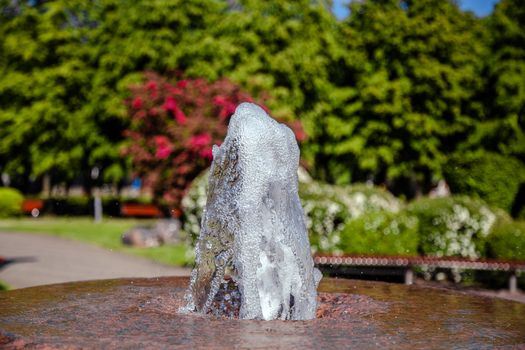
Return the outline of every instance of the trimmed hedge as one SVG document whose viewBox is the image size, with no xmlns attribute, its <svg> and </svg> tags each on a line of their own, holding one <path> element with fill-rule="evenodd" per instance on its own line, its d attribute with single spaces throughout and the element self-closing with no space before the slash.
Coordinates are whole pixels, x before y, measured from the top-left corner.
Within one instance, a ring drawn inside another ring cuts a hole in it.
<svg viewBox="0 0 525 350">
<path fill-rule="evenodd" d="M 51 213 L 56 215 L 65 216 L 79 216 L 92 215 L 93 211 L 92 205 L 93 207 L 92 201 L 89 197 L 81 196 L 72 196 L 68 197 L 58 197 L 46 199 L 44 201 L 44 209 L 47 213 Z"/>
<path fill-rule="evenodd" d="M 525 260 L 525 221 L 505 221 L 497 224 L 493 229 L 487 242 L 487 256 L 491 258 L 515 260 Z"/>
<path fill-rule="evenodd" d="M 498 207 L 510 212 L 514 203 L 517 199 L 518 192 L 521 184 L 525 181 L 525 164 L 519 160 L 515 158 L 494 153 L 485 153 L 457 154 L 452 156 L 448 163 L 444 168 L 444 174 L 452 193 L 478 197 L 482 199 L 492 206 Z"/>
<path fill-rule="evenodd" d="M 394 213 L 383 211 L 378 212 L 372 212 L 350 221 L 348 223 L 342 231 L 340 236 L 339 249 L 346 254 L 394 255 L 416 255 L 419 243 L 418 224 L 417 218 L 403 213 Z"/>
<path fill-rule="evenodd" d="M 410 203 L 406 209 L 408 214 L 417 217 L 419 221 L 420 244 L 419 253 L 423 255 L 438 256 L 457 256 L 469 258 L 479 258 L 485 256 L 485 247 L 488 236 L 498 217 L 506 214 L 492 211 L 487 204 L 480 200 L 472 199 L 468 197 L 453 197 L 439 198 L 424 198 Z"/>
<path fill-rule="evenodd" d="M 1 187 L 0 190 L 0 218 L 10 217 L 14 216 L 18 216 L 22 214 L 22 205 L 24 198 L 21 192 L 13 188 Z"/>
</svg>

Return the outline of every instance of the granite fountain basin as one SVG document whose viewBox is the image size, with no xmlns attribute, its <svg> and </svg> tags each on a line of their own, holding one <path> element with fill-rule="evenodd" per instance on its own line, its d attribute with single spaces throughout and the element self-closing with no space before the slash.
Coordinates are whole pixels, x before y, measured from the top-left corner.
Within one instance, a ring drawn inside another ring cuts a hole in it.
<svg viewBox="0 0 525 350">
<path fill-rule="evenodd" d="M 429 288 L 377 282 L 324 278 L 319 287 L 317 319 L 301 321 L 267 321 L 228 319 L 194 313 L 186 314 L 179 312 L 189 280 L 183 277 L 165 277 L 150 279 L 122 279 L 80 282 L 50 285 L 21 289 L 0 293 L 0 348 L 13 349 L 36 349 L 167 348 L 183 349 L 196 348 L 229 349 L 234 348 L 259 349 L 277 348 L 288 349 L 375 349 L 379 348 L 400 349 L 464 349 L 525 348 L 525 304 L 503 300 Z"/>
</svg>

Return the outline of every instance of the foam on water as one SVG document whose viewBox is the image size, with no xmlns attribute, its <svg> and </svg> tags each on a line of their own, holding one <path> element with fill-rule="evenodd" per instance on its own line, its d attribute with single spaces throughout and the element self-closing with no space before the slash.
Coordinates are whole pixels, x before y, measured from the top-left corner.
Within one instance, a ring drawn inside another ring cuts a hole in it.
<svg viewBox="0 0 525 350">
<path fill-rule="evenodd" d="M 255 104 L 245 103 L 238 106 L 230 121 L 227 135 L 222 145 L 213 147 L 213 161 L 210 171 L 209 188 L 196 251 L 196 265 L 192 272 L 190 287 L 186 296 L 188 310 L 233 316 L 223 308 L 225 301 L 234 300 L 236 295 L 240 295 L 239 317 L 245 319 L 283 319 L 302 320 L 315 318 L 317 288 L 321 275 L 313 265 L 303 211 L 298 194 L 297 170 L 299 163 L 299 149 L 293 133 L 288 127 L 273 120 L 265 111 Z M 231 275 L 235 288 L 235 293 L 229 293 L 220 285 L 228 285 L 224 275 Z M 219 295 L 227 299 L 217 300 Z"/>
</svg>

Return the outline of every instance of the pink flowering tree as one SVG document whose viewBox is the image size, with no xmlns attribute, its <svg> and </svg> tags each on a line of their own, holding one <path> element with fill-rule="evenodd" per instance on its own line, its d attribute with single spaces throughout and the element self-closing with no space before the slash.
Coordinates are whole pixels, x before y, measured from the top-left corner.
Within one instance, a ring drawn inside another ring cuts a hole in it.
<svg viewBox="0 0 525 350">
<path fill-rule="evenodd" d="M 126 132 L 129 141 L 123 152 L 131 157 L 135 174 L 141 177 L 146 185 L 152 187 L 156 199 L 175 209 L 179 208 L 182 197 L 193 179 L 212 163 L 212 146 L 216 144 L 220 145 L 225 136 L 229 119 L 234 112 L 237 105 L 242 102 L 254 102 L 253 98 L 243 91 L 236 85 L 225 78 L 212 83 L 202 79 L 182 79 L 179 74 L 174 82 L 151 72 L 145 75 L 145 83 L 131 87 L 131 97 L 126 100 L 131 121 L 130 127 Z"/>
</svg>

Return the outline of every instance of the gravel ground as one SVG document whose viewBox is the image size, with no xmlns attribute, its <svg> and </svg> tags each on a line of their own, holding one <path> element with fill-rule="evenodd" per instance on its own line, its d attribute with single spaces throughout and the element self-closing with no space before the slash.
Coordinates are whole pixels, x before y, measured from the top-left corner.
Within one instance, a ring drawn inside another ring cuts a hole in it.
<svg viewBox="0 0 525 350">
<path fill-rule="evenodd" d="M 128 277 L 184 276 L 190 274 L 190 269 L 162 265 L 140 257 L 136 257 L 113 251 L 88 244 L 47 235 L 0 232 L 0 256 L 5 258 L 26 257 L 33 257 L 35 262 L 17 263 L 6 266 L 0 270 L 0 280 L 6 282 L 13 288 L 21 288 L 39 285 L 86 280 L 106 279 Z"/>
</svg>

